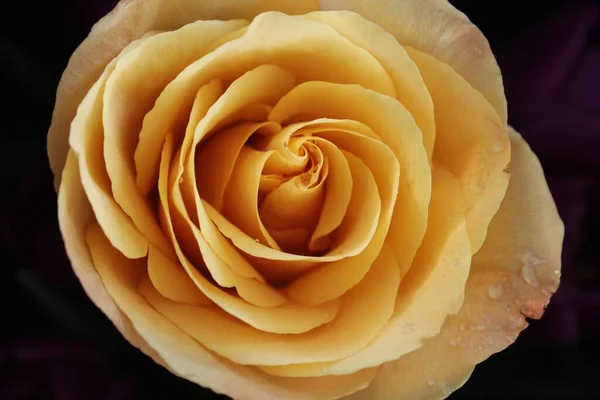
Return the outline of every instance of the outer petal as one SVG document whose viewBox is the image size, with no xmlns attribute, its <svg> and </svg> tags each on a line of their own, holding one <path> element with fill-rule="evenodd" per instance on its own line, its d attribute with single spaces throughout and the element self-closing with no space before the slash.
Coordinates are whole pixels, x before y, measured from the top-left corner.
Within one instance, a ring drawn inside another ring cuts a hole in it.
<svg viewBox="0 0 600 400">
<path fill-rule="evenodd" d="M 364 387 L 371 380 L 375 370 L 366 370 L 346 376 L 303 379 L 289 379 L 272 377 L 253 368 L 236 365 L 217 356 L 202 347 L 147 304 L 138 293 L 131 289 L 131 279 L 137 280 L 144 267 L 141 260 L 127 260 L 111 246 L 97 226 L 89 232 L 96 239 L 95 243 L 104 246 L 99 253 L 104 261 L 109 257 L 113 263 L 95 267 L 86 240 L 86 232 L 89 226 L 95 223 L 92 210 L 87 200 L 80 179 L 77 160 L 72 151 L 68 157 L 59 194 L 59 221 L 66 248 L 74 270 L 89 297 L 108 317 L 127 340 L 157 362 L 176 374 L 196 383 L 241 400 L 287 399 L 300 400 L 314 400 L 324 398 L 337 398 Z M 123 294 L 129 301 L 117 307 L 116 300 L 123 300 Z M 118 299 L 107 290 L 108 285 L 119 294 Z M 129 318 L 126 314 L 128 310 L 137 310 Z M 102 278 L 98 272 L 106 272 Z"/>
<path fill-rule="evenodd" d="M 204 1 L 190 0 L 121 0 L 114 10 L 99 21 L 92 29 L 88 37 L 73 54 L 58 86 L 52 122 L 48 135 L 48 153 L 50 164 L 55 176 L 55 187 L 60 186 L 61 172 L 65 164 L 68 150 L 69 127 L 78 106 L 89 89 L 98 78 L 106 65 L 130 43 L 150 31 L 176 29 L 196 20 L 204 20 L 219 19 L 226 20 L 242 18 L 250 20 L 260 13 L 267 11 L 280 11 L 290 14 L 302 14 L 319 9 L 315 0 L 246 0 L 242 1 L 234 0 Z"/>
<path fill-rule="evenodd" d="M 427 342 L 419 349 L 397 360 L 384 365 L 376 378 L 368 388 L 348 398 L 354 400 L 381 399 L 410 400 L 446 398 L 454 389 L 461 387 L 471 374 L 476 364 L 511 344 L 527 325 L 525 317 L 540 318 L 559 282 L 561 245 L 564 229 L 545 181 L 539 162 L 522 138 L 513 131 L 510 133 L 513 155 L 509 168 L 512 176 L 504 202 L 490 226 L 486 242 L 474 259 L 465 294 L 465 302 L 459 313 L 447 319 L 440 334 Z"/>
<path fill-rule="evenodd" d="M 400 44 L 408 45 L 431 55 L 448 64 L 467 80 L 473 87 L 480 91 L 496 110 L 505 125 L 507 118 L 507 108 L 500 71 L 486 39 L 476 26 L 472 24 L 464 14 L 457 10 L 446 0 L 318 0 L 322 10 L 348 10 L 353 11 L 374 22 L 396 37 Z"/>
</svg>

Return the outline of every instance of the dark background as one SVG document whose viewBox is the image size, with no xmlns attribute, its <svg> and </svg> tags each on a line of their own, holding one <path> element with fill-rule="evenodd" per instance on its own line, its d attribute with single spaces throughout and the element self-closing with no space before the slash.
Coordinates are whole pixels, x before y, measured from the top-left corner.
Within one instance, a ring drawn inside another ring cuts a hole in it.
<svg viewBox="0 0 600 400">
<path fill-rule="evenodd" d="M 56 87 L 70 55 L 87 34 L 94 22 L 113 7 L 116 0 L 47 0 L 3 3 L 0 13 L 0 311 L 0 399 L 115 400 L 185 398 L 222 398 L 168 373 L 125 342 L 110 323 L 86 298 L 70 269 L 57 226 L 55 197 L 45 151 L 45 137 L 50 121 Z M 534 321 L 514 345 L 480 365 L 465 387 L 450 397 L 454 399 L 600 399 L 600 351 L 597 343 L 600 338 L 600 113 L 600 1 L 455 0 L 451 2 L 466 13 L 487 36 L 503 71 L 509 105 L 509 122 L 524 135 L 542 161 L 553 194 L 566 227 L 562 284 L 541 321 Z"/>
</svg>

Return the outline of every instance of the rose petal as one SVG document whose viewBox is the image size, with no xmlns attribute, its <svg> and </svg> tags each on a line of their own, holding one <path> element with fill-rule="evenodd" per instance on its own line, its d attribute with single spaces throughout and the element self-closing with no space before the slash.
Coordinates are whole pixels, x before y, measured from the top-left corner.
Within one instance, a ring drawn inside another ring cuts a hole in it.
<svg viewBox="0 0 600 400">
<path fill-rule="evenodd" d="M 309 247 L 310 251 L 316 251 L 319 247 L 319 243 L 340 226 L 343 221 L 352 198 L 352 194 L 353 182 L 347 159 L 343 155 L 339 148 L 327 140 L 317 142 L 329 164 L 329 172 L 326 182 L 326 189 L 324 201 L 318 222 L 310 238 Z"/>
<path fill-rule="evenodd" d="M 393 193 L 398 195 L 398 200 L 384 198 L 380 235 L 387 233 L 388 240 L 404 273 L 408 269 L 425 232 L 427 217 L 427 209 L 430 197 L 431 183 L 430 168 L 420 132 L 413 119 L 403 106 L 396 100 L 356 85 L 345 85 L 323 82 L 309 82 L 297 86 L 279 101 L 271 113 L 270 120 L 282 123 L 294 122 L 299 118 L 306 119 L 323 117 L 355 120 L 365 124 L 380 136 L 382 141 L 392 150 L 399 162 L 401 170 L 399 186 Z M 389 179 L 397 179 L 396 172 L 392 175 L 388 169 L 383 176 Z M 382 243 L 383 235 L 378 240 L 374 238 L 373 243 Z M 343 142 L 335 142 L 338 146 L 343 147 Z M 361 150 L 361 154 L 369 149 Z M 391 216 L 393 221 L 387 222 Z"/>
<path fill-rule="evenodd" d="M 280 247 L 271 236 L 264 224 L 260 216 L 258 206 L 258 197 L 261 172 L 263 170 L 268 159 L 271 155 L 270 152 L 260 152 L 248 147 L 244 146 L 241 151 L 236 161 L 235 165 L 225 196 L 225 205 L 222 211 L 222 215 L 231 223 L 247 235 L 257 242 L 267 245 L 275 250 L 280 251 Z"/>
<path fill-rule="evenodd" d="M 367 52 L 351 43 L 329 26 L 297 17 L 272 12 L 263 14 L 257 17 L 239 38 L 228 41 L 190 66 L 166 87 L 158 98 L 152 111 L 147 114 L 140 136 L 139 150 L 146 154 L 145 164 L 149 168 L 138 171 L 138 183 L 143 193 L 147 193 L 157 176 L 161 145 L 165 135 L 180 120 L 184 119 L 190 108 L 193 95 L 197 89 L 211 79 L 217 77 L 228 83 L 233 81 L 245 72 L 264 64 L 275 64 L 293 74 L 298 81 L 319 80 L 343 83 L 356 83 L 385 94 L 395 95 L 395 90 L 389 78 L 379 63 Z M 337 68 L 331 69 L 330 65 L 345 65 L 342 69 Z"/>
<path fill-rule="evenodd" d="M 81 272 L 82 282 L 90 295 L 130 342 L 139 347 L 154 360 L 173 372 L 209 389 L 232 396 L 260 400 L 268 397 L 304 400 L 318 400 L 323 396 L 338 398 L 365 387 L 373 377 L 377 369 L 368 369 L 342 377 L 327 377 L 308 379 L 289 379 L 270 376 L 255 369 L 232 363 L 205 349 L 149 305 L 137 291 L 136 286 L 145 266 L 138 261 L 127 259 L 114 249 L 96 225 L 90 229 L 86 239 L 90 242 L 89 251 L 84 242 L 86 234 L 79 236 L 71 243 L 77 246 L 83 245 L 81 253 L 72 246 L 74 259 L 80 261 L 75 269 Z M 75 214 L 63 214 L 67 235 L 78 235 L 82 223 L 88 219 L 83 214 L 74 220 L 66 218 Z M 66 184 L 67 189 L 63 189 L 63 204 L 67 205 L 71 195 L 78 204 L 85 205 L 80 196 L 84 192 Z M 89 257 L 90 250 L 94 257 L 94 265 Z M 80 226 L 71 231 L 69 227 Z M 74 168 L 64 168 L 72 172 Z M 71 180 L 75 185 L 79 181 Z M 71 164 L 76 168 L 76 163 Z"/>
<path fill-rule="evenodd" d="M 89 35 L 72 55 L 60 81 L 57 91 L 56 102 L 48 137 L 48 154 L 52 170 L 55 176 L 55 188 L 59 187 L 62 171 L 68 151 L 69 127 L 78 107 L 88 90 L 99 77 L 107 64 L 113 59 L 128 45 L 148 32 L 177 29 L 189 23 L 200 20 L 228 20 L 241 18 L 250 20 L 263 12 L 276 10 L 290 14 L 302 14 L 319 9 L 315 0 L 304 0 L 300 2 L 294 0 L 246 0 L 241 3 L 237 0 L 221 0 L 217 2 L 208 2 L 192 0 L 122 0 L 113 11 L 100 20 L 92 29 Z"/>
<path fill-rule="evenodd" d="M 429 340 L 418 350 L 382 366 L 380 373 L 370 387 L 349 398 L 356 399 L 391 398 L 413 400 L 447 397 L 453 389 L 461 387 L 473 370 L 475 365 L 511 344 L 527 324 L 524 317 L 540 318 L 552 292 L 556 289 L 559 279 L 556 271 L 560 271 L 560 251 L 564 230 L 549 192 L 538 160 L 520 136 L 512 131 L 510 135 L 513 154 L 509 168 L 512 175 L 506 196 L 497 214 L 492 221 L 486 241 L 480 251 L 475 255 L 465 294 L 465 302 L 459 313 L 447 319 L 439 335 Z"/>
<path fill-rule="evenodd" d="M 336 360 L 355 353 L 366 346 L 389 319 L 393 312 L 394 303 L 399 283 L 399 271 L 390 248 L 385 246 L 378 258 L 362 281 L 344 296 L 342 309 L 331 322 L 300 335 L 286 335 L 274 334 L 258 330 L 214 308 L 196 307 L 173 302 L 163 297 L 147 282 L 140 286 L 141 293 L 153 307 L 197 341 L 221 355 L 239 364 L 279 365 Z M 277 316 L 272 313 L 273 309 L 268 309 L 273 318 L 287 319 L 293 310 L 288 308 L 282 316 Z"/>
<path fill-rule="evenodd" d="M 106 81 L 115 66 L 113 62 L 107 68 L 98 81 L 92 87 L 81 103 L 71 127 L 70 143 L 78 160 L 81 182 L 97 219 L 113 245 L 126 256 L 130 258 L 140 258 L 146 255 L 148 247 L 148 240 L 137 228 L 133 222 L 121 209 L 118 204 L 114 201 L 110 187 L 110 181 L 104 165 L 104 155 L 102 151 L 103 131 L 101 120 L 103 106 L 102 97 Z"/>
<path fill-rule="evenodd" d="M 213 136 L 197 150 L 194 162 L 196 186 L 200 197 L 215 206 L 216 210 L 222 210 L 225 192 L 238 157 L 246 141 L 253 135 L 263 131 L 276 132 L 281 128 L 277 123 L 263 122 L 253 123 L 240 123 Z M 191 179 L 192 174 L 187 173 L 186 177 Z"/>
<path fill-rule="evenodd" d="M 501 124 L 505 127 L 507 119 L 507 109 L 500 70 L 486 38 L 475 25 L 471 23 L 467 17 L 446 0 L 402 0 L 389 0 L 379 1 L 376 6 L 361 0 L 318 0 L 322 10 L 347 10 L 355 12 L 377 24 L 396 38 L 401 45 L 408 45 L 428 54 L 449 65 L 486 98 L 489 103 L 493 106 L 500 117 Z"/>
<path fill-rule="evenodd" d="M 411 268 L 401 283 L 393 316 L 372 342 L 359 352 L 337 362 L 282 366 L 269 368 L 268 372 L 278 375 L 302 377 L 326 374 L 344 374 L 395 359 L 419 348 L 425 341 L 438 333 L 446 317 L 457 312 L 462 304 L 465 283 L 469 274 L 470 261 L 469 240 L 466 230 L 464 211 L 464 198 L 459 181 L 441 166 L 434 166 L 432 199 L 429 210 L 431 217 L 427 233 Z"/>
<path fill-rule="evenodd" d="M 180 265 L 175 264 L 167 258 L 154 246 L 150 245 L 148 251 L 148 275 L 153 285 L 160 294 L 173 301 L 187 304 L 204 306 L 213 304 L 198 288 L 189 277 Z"/>
<path fill-rule="evenodd" d="M 230 287 L 234 286 L 238 289 L 240 296 L 244 295 L 246 299 L 242 300 L 221 290 L 206 279 L 192 264 L 183 252 L 179 244 L 174 227 L 174 218 L 179 214 L 171 212 L 171 204 L 176 208 L 183 208 L 181 197 L 177 197 L 177 190 L 170 194 L 167 187 L 174 187 L 173 182 L 167 183 L 169 160 L 171 160 L 172 144 L 171 136 L 168 135 L 163 153 L 159 178 L 159 192 L 165 224 L 172 239 L 179 260 L 190 278 L 207 297 L 220 307 L 224 309 L 229 316 L 219 313 L 222 318 L 229 318 L 233 316 L 239 318 L 254 328 L 268 332 L 281 333 L 302 333 L 321 325 L 329 322 L 336 316 L 340 306 L 339 301 L 333 301 L 313 308 L 284 304 L 275 308 L 262 308 L 264 307 L 274 307 L 281 304 L 283 299 L 271 288 L 263 283 L 234 274 L 206 242 L 198 229 L 194 230 L 189 220 L 179 225 L 189 227 L 192 232 L 186 231 L 183 237 L 188 238 L 195 238 L 205 264 L 217 282 Z M 159 262 L 168 262 L 166 258 Z M 167 201 L 170 196 L 173 202 Z M 256 304 L 251 304 L 246 301 L 251 301 Z"/>
<path fill-rule="evenodd" d="M 339 33 L 347 38 L 356 45 L 368 51 L 380 62 L 392 80 L 396 89 L 396 97 L 407 109 L 415 120 L 423 135 L 423 143 L 430 161 L 433 152 L 435 137 L 435 126 L 433 104 L 431 98 L 418 69 L 412 61 L 405 50 L 394 37 L 377 25 L 357 14 L 349 12 L 312 12 L 303 17 L 324 23 L 332 27 Z"/>
<path fill-rule="evenodd" d="M 165 252 L 169 249 L 167 241 L 156 220 L 151 204 L 139 191 L 135 181 L 135 172 L 131 165 L 143 119 L 166 84 L 176 77 L 189 63 L 203 55 L 210 44 L 218 38 L 245 25 L 245 21 L 197 21 L 176 31 L 160 33 L 144 39 L 132 49 L 119 56 L 113 71 L 108 78 L 103 96 L 104 106 L 102 116 L 104 131 L 104 155 L 107 171 L 112 184 L 112 193 L 115 200 L 126 214 L 130 216 L 137 227 L 149 240 Z"/>
<path fill-rule="evenodd" d="M 508 176 L 504 171 L 510 159 L 510 149 L 509 140 L 504 127 L 496 112 L 488 103 L 482 95 L 475 90 L 452 69 L 434 58 L 411 48 L 407 48 L 409 54 L 417 64 L 432 96 L 434 102 L 437 131 L 434 161 L 441 163 L 460 179 L 466 196 L 467 216 L 467 227 L 471 240 L 473 253 L 477 252 L 484 241 L 488 225 L 500 205 L 508 184 Z"/>
</svg>

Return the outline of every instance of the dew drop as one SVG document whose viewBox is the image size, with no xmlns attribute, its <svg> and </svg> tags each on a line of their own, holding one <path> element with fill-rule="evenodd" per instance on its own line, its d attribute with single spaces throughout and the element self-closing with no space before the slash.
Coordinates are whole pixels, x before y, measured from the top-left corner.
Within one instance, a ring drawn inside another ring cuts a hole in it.
<svg viewBox="0 0 600 400">
<path fill-rule="evenodd" d="M 506 146 L 506 142 L 503 140 L 499 139 L 495 141 L 492 146 L 492 151 L 496 153 L 498 153 L 505 149 Z"/>
<path fill-rule="evenodd" d="M 260 241 L 258 238 L 256 239 L 255 240 L 256 243 L 260 243 Z"/>
<path fill-rule="evenodd" d="M 467 346 L 466 342 L 463 339 L 463 338 L 459 336 L 450 340 L 449 343 L 451 346 L 456 347 L 466 348 Z"/>
<path fill-rule="evenodd" d="M 448 396 L 452 393 L 452 388 L 448 385 L 444 385 L 443 389 L 442 390 L 443 395 Z"/>
<path fill-rule="evenodd" d="M 477 331 L 483 331 L 487 329 L 488 328 L 484 325 L 475 325 L 471 326 L 470 330 Z"/>
<path fill-rule="evenodd" d="M 502 297 L 503 293 L 503 289 L 502 285 L 498 284 L 496 285 L 491 285 L 488 290 L 488 294 L 490 298 L 494 300 L 498 300 Z"/>
<path fill-rule="evenodd" d="M 411 323 L 407 322 L 405 322 L 402 324 L 404 331 L 415 331 L 416 329 L 415 325 Z"/>
<path fill-rule="evenodd" d="M 428 386 L 432 387 L 435 386 L 436 382 L 436 380 L 435 379 L 431 379 L 427 382 Z"/>
<path fill-rule="evenodd" d="M 561 276 L 561 271 L 559 270 L 554 270 L 554 275 L 558 277 L 559 279 Z"/>
<path fill-rule="evenodd" d="M 181 184 L 184 182 L 184 178 L 182 177 L 180 177 L 178 181 L 180 185 Z"/>
<path fill-rule="evenodd" d="M 540 284 L 535 272 L 534 267 L 541 261 L 529 251 L 528 251 L 521 256 L 522 267 L 521 268 L 521 276 L 525 282 L 531 286 L 536 288 L 540 286 Z"/>
</svg>

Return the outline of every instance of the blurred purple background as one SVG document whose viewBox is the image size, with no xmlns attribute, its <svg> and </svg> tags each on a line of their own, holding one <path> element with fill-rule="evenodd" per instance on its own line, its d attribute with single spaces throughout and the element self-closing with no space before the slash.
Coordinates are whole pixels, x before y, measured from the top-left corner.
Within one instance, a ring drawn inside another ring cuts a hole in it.
<svg viewBox="0 0 600 400">
<path fill-rule="evenodd" d="M 16 10 L 0 15 L 0 89 L 4 106 L 0 112 L 3 127 L 0 146 L 2 189 L 0 196 L 0 254 L 2 262 L 0 296 L 4 328 L 0 336 L 0 400 L 42 399 L 73 400 L 88 399 L 125 400 L 193 396 L 211 397 L 210 393 L 171 375 L 126 344 L 103 315 L 85 297 L 67 262 L 56 221 L 56 200 L 45 154 L 45 134 L 49 125 L 55 88 L 69 56 L 97 19 L 114 7 L 115 0 L 52 0 L 37 4 L 12 3 Z M 543 6 L 525 8 L 522 1 L 455 1 L 451 2 L 467 13 L 488 37 L 503 72 L 509 107 L 509 122 L 522 133 L 541 160 L 554 197 L 566 227 L 562 284 L 541 321 L 533 322 L 514 346 L 478 367 L 470 382 L 451 398 L 521 399 L 588 399 L 598 394 L 593 377 L 600 376 L 600 352 L 595 342 L 600 335 L 600 130 L 600 2 L 582 0 L 546 1 Z"/>
</svg>

